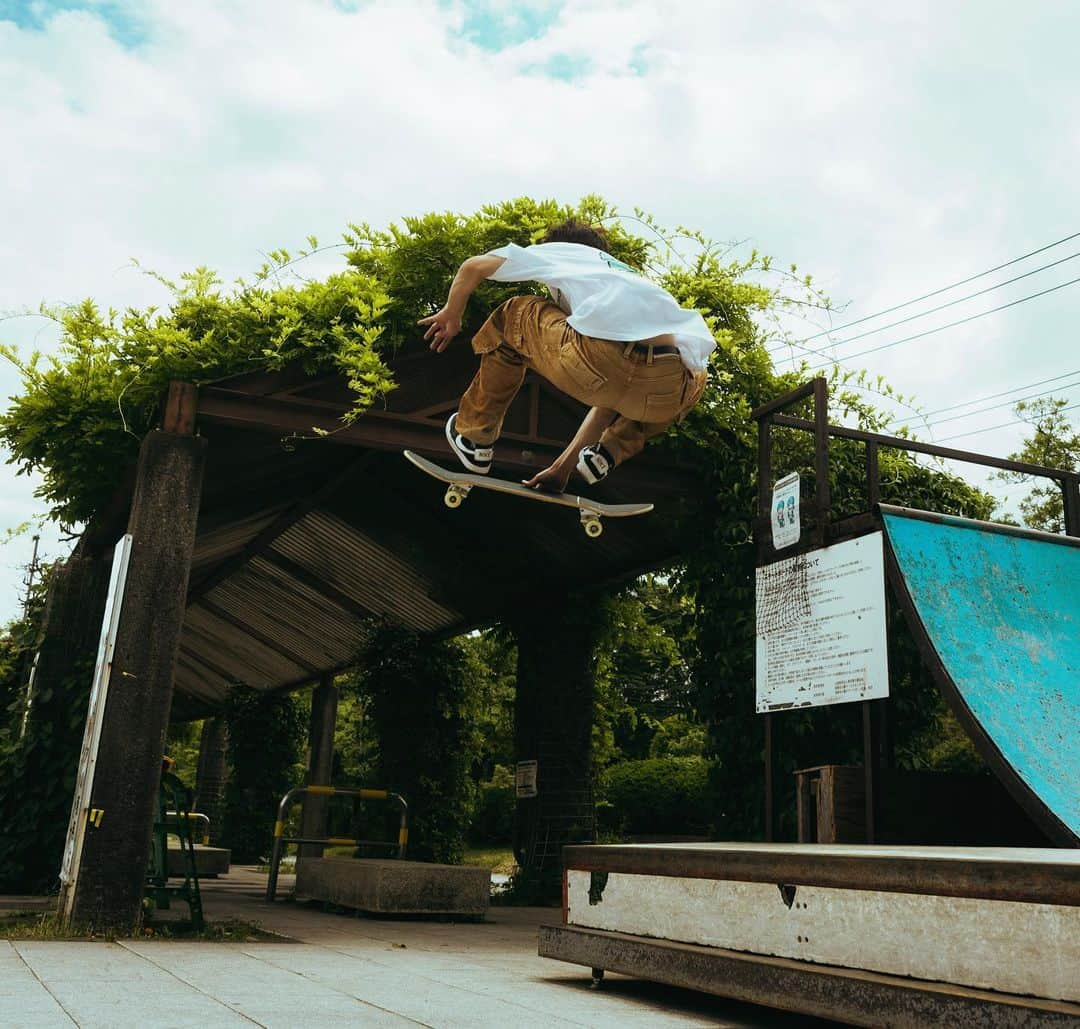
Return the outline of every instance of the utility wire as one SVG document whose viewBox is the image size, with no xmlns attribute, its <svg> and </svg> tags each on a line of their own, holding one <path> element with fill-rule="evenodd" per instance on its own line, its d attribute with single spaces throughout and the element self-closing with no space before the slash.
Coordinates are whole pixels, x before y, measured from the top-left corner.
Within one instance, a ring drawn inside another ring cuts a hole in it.
<svg viewBox="0 0 1080 1029">
<path fill-rule="evenodd" d="M 1080 380 L 1052 389 L 1006 401 L 976 410 L 939 419 L 929 423 L 928 427 L 934 428 L 948 422 L 970 417 L 1031 400 L 1051 394 L 1070 389 L 1080 385 Z"/>
<path fill-rule="evenodd" d="M 952 328 L 1048 294 L 1080 282 L 1080 277 L 1078 277 L 1047 289 L 972 315 L 933 329 L 928 330 L 862 351 L 844 356 L 843 361 L 848 362 L 861 357 L 884 350 Z M 811 371 L 841 363 L 838 359 L 833 359 L 807 369 Z"/>
<path fill-rule="evenodd" d="M 943 443 L 948 441 L 966 437 L 1003 428 L 1018 425 L 1017 420 L 969 431 L 947 437 L 934 441 L 937 443 Z M 1058 413 L 1063 413 L 1080 408 L 1080 402 L 1064 408 L 1059 409 Z M 1025 423 L 1021 421 L 1021 424 L 1032 424 L 1030 423 Z"/>
<path fill-rule="evenodd" d="M 1057 266 L 1080 256 L 1080 252 L 1076 252 L 1056 261 L 1010 279 L 907 317 L 857 334 L 843 339 L 831 341 L 829 345 L 834 347 L 841 346 L 873 334 L 905 324 L 962 303 Z M 811 352 L 823 357 L 830 356 L 821 349 L 805 348 Z"/>
<path fill-rule="evenodd" d="M 1042 380 L 1037 381 L 984 397 L 923 413 L 925 417 L 929 417 L 975 404 L 981 403 L 1048 383 L 1053 382 L 1076 375 L 1080 375 L 1080 369 Z"/>
<path fill-rule="evenodd" d="M 1080 232 L 1077 232 L 999 265 L 913 299 L 878 312 L 820 332 L 805 338 L 800 342 L 806 342 L 883 316 L 924 300 L 929 299 L 982 277 L 1015 264 L 1067 242 L 1080 237 Z"/>
</svg>

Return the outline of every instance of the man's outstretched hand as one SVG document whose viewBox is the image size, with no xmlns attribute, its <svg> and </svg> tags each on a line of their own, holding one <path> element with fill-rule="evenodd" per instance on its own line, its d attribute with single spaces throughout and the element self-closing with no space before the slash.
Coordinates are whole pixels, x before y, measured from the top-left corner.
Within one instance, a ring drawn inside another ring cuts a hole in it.
<svg viewBox="0 0 1080 1029">
<path fill-rule="evenodd" d="M 563 468 L 555 463 L 527 480 L 522 480 L 524 486 L 543 491 L 561 493 L 565 491 L 570 475 L 570 467 Z"/>
<path fill-rule="evenodd" d="M 445 307 L 435 314 L 419 320 L 418 325 L 427 326 L 424 336 L 425 340 L 429 342 L 431 350 L 438 353 L 444 351 L 451 341 L 461 331 L 461 317 Z"/>
</svg>

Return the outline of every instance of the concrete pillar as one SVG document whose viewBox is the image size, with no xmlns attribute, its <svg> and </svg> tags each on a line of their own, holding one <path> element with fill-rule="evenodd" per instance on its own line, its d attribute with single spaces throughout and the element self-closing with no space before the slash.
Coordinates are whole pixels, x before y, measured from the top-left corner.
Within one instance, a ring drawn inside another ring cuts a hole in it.
<svg viewBox="0 0 1080 1029">
<path fill-rule="evenodd" d="M 127 531 L 134 537 L 122 606 L 89 805 L 104 813 L 86 832 L 71 905 L 71 922 L 128 929 L 138 922 L 172 694 L 174 668 L 182 628 L 205 459 L 206 440 L 194 436 L 195 388 L 175 383 L 171 386 L 163 430 L 150 433 L 142 443 Z"/>
<path fill-rule="evenodd" d="M 561 847 L 568 843 L 595 843 L 596 833 L 592 778 L 591 736 L 594 717 L 595 648 L 604 619 L 601 599 L 563 595 L 536 597 L 529 610 L 521 612 L 514 624 L 518 645 L 517 692 L 515 702 L 515 748 L 517 761 L 537 761 L 537 797 L 518 800 L 515 821 L 515 857 L 527 876 L 534 879 L 541 894 L 557 899 L 561 886 Z"/>
<path fill-rule="evenodd" d="M 304 785 L 331 785 L 338 697 L 338 690 L 331 675 L 321 678 L 312 695 L 311 716 L 309 735 L 308 767 Z M 303 800 L 301 824 L 301 834 L 306 837 L 322 837 L 326 835 L 328 810 L 328 797 L 307 795 Z M 300 845 L 298 859 L 322 856 L 324 847 L 317 845 Z"/>
<path fill-rule="evenodd" d="M 200 739 L 200 747 L 196 772 L 195 801 L 196 809 L 210 818 L 209 835 L 211 844 L 216 845 L 220 839 L 227 771 L 227 726 L 224 717 L 207 718 L 203 723 Z"/>
</svg>

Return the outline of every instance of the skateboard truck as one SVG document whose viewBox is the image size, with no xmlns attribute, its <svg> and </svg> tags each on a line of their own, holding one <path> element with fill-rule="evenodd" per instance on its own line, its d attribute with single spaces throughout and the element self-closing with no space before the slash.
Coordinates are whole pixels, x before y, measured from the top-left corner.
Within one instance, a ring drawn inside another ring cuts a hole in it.
<svg viewBox="0 0 1080 1029">
<path fill-rule="evenodd" d="M 603 528 L 599 513 L 583 507 L 580 511 L 580 517 L 581 523 L 587 536 L 591 538 L 595 538 L 602 534 Z"/>
<path fill-rule="evenodd" d="M 450 484 L 447 489 L 444 496 L 444 502 L 447 507 L 454 509 L 460 507 L 470 491 L 472 487 L 468 485 L 454 484 Z"/>
</svg>

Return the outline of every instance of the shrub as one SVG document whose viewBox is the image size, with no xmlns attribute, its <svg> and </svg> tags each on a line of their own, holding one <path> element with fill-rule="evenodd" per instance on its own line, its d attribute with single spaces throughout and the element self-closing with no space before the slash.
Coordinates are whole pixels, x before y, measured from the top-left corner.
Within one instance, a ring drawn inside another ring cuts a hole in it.
<svg viewBox="0 0 1080 1029">
<path fill-rule="evenodd" d="M 703 757 L 656 758 L 623 762 L 607 769 L 601 778 L 600 791 L 603 803 L 598 807 L 605 820 L 611 819 L 606 828 L 633 834 L 699 834 L 707 831 L 709 819 L 708 776 L 709 764 Z"/>
<path fill-rule="evenodd" d="M 261 693 L 244 686 L 234 686 L 228 697 L 225 715 L 228 728 L 228 752 L 231 772 L 226 793 L 223 843 L 232 849 L 234 862 L 246 863 L 265 859 L 270 853 L 278 805 L 283 795 L 301 782 L 303 770 L 299 763 L 306 734 L 306 723 L 302 709 L 292 695 L 279 692 Z"/>
<path fill-rule="evenodd" d="M 491 781 L 479 783 L 477 804 L 469 834 L 471 841 L 476 844 L 499 844 L 510 843 L 513 837 L 516 796 L 514 772 L 506 766 L 496 764 Z"/>
</svg>

